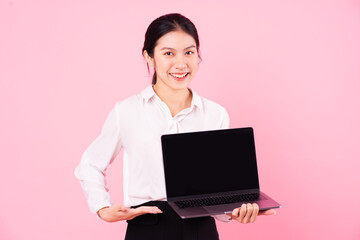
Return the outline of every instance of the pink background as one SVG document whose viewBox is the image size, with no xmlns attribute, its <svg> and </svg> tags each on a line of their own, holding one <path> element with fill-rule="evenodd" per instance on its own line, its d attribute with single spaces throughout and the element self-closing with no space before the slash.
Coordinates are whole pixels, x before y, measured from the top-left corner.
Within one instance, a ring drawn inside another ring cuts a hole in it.
<svg viewBox="0 0 360 240">
<path fill-rule="evenodd" d="M 225 106 L 231 116 L 231 127 L 254 126 L 256 136 L 261 188 L 283 205 L 276 216 L 259 218 L 255 224 L 218 223 L 221 239 L 360 239 L 359 203 L 360 135 L 360 2 L 355 0 L 321 1 L 285 1 L 281 0 L 229 1 L 136 1 L 127 4 L 120 1 L 60 1 L 36 0 L 28 1 L 0 0 L 0 145 L 1 149 L 0 188 L 0 239 L 8 240 L 33 239 L 43 240 L 54 239 L 123 239 L 126 224 L 122 222 L 109 224 L 99 220 L 89 212 L 83 193 L 73 172 L 83 152 L 99 133 L 103 123 L 114 103 L 140 91 L 151 83 L 141 52 L 145 31 L 150 22 L 160 15 L 171 12 L 179 12 L 190 18 L 198 27 L 203 61 L 192 86 L 198 93 Z M 108 169 L 108 181 L 115 202 L 121 202 L 121 157 Z M 235 169 L 228 174 L 242 174 Z"/>
</svg>

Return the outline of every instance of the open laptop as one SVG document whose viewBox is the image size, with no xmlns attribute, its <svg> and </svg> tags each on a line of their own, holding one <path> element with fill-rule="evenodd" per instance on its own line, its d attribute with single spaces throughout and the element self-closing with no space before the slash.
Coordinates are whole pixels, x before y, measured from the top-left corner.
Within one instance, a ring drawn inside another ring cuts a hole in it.
<svg viewBox="0 0 360 240">
<path fill-rule="evenodd" d="M 168 203 L 177 213 L 182 218 L 191 218 L 205 216 L 210 216 L 232 212 L 234 208 L 240 207 L 242 203 L 258 203 L 260 210 L 282 207 L 281 205 L 260 191 L 258 176 L 253 128 L 242 128 L 205 131 L 164 135 L 161 137 L 167 196 Z"/>
</svg>

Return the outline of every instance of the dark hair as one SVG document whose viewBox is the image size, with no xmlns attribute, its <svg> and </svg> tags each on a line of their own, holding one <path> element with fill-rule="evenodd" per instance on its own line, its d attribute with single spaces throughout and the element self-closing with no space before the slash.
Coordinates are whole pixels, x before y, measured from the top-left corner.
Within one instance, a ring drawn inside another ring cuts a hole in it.
<svg viewBox="0 0 360 240">
<path fill-rule="evenodd" d="M 159 38 L 168 33 L 172 31 L 181 30 L 187 33 L 193 37 L 196 43 L 196 47 L 199 54 L 199 47 L 200 45 L 197 30 L 195 26 L 189 19 L 182 15 L 178 13 L 172 13 L 161 16 L 153 21 L 149 26 L 145 34 L 145 39 L 143 48 L 142 53 L 146 50 L 149 56 L 152 58 L 154 57 L 154 49 L 156 45 Z M 155 71 L 152 80 L 152 84 L 156 84 L 156 73 Z M 149 66 L 147 66 L 147 67 L 149 71 Z"/>
</svg>

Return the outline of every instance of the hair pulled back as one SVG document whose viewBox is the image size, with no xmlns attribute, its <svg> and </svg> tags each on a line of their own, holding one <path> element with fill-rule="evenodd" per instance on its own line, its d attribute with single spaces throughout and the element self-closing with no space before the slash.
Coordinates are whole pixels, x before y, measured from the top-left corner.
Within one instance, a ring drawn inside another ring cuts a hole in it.
<svg viewBox="0 0 360 240">
<path fill-rule="evenodd" d="M 193 37 L 195 41 L 197 50 L 199 54 L 199 48 L 200 44 L 198 35 L 197 30 L 195 26 L 189 19 L 182 15 L 178 13 L 172 13 L 161 16 L 153 21 L 149 26 L 145 34 L 145 39 L 143 48 L 142 53 L 146 50 L 149 56 L 152 58 L 154 57 L 154 49 L 157 44 L 158 39 L 164 35 L 170 32 L 174 31 L 181 30 L 185 32 Z M 156 84 L 156 73 L 155 71 L 152 80 L 152 84 Z M 148 67 L 149 70 L 149 66 Z"/>
</svg>

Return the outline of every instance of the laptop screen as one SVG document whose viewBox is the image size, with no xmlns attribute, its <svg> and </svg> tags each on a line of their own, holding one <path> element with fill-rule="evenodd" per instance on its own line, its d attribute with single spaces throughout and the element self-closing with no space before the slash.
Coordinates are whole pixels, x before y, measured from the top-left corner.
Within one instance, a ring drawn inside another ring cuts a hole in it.
<svg viewBox="0 0 360 240">
<path fill-rule="evenodd" d="M 235 129 L 231 129 L 163 135 L 161 139 L 163 153 L 167 198 L 194 195 L 233 191 L 251 189 L 259 189 L 259 184 L 253 130 L 252 128 L 239 128 Z"/>
</svg>

